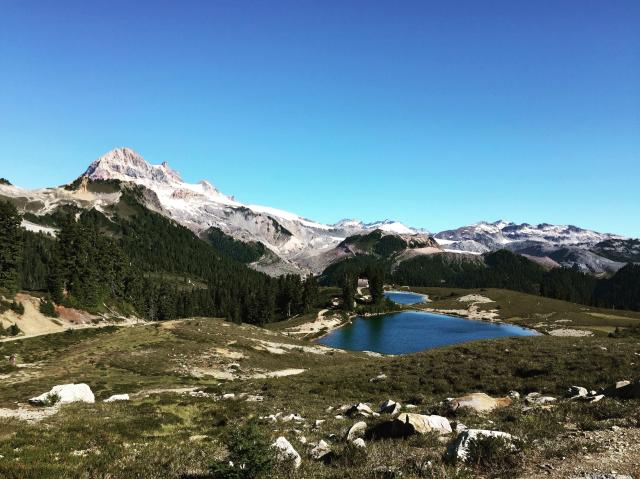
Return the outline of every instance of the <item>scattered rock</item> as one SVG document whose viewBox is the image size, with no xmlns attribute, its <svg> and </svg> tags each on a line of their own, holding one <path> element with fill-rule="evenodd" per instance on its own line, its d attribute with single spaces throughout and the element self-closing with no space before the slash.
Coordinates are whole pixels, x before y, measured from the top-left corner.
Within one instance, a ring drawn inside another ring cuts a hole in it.
<svg viewBox="0 0 640 479">
<path fill-rule="evenodd" d="M 400 404 L 390 399 L 388 399 L 380 405 L 380 413 L 384 413 L 394 415 L 400 412 L 401 406 Z"/>
<path fill-rule="evenodd" d="M 507 396 L 508 397 L 513 400 L 517 400 L 520 399 L 520 395 L 519 392 L 513 390 L 509 392 Z"/>
<path fill-rule="evenodd" d="M 369 406 L 363 403 L 359 403 L 350 407 L 346 411 L 346 415 L 350 417 L 366 417 L 373 416 L 373 412 Z"/>
<path fill-rule="evenodd" d="M 29 403 L 36 405 L 47 405 L 53 402 L 62 403 L 80 402 L 95 403 L 95 397 L 89 386 L 83 383 L 78 384 L 72 384 L 56 385 L 48 392 L 36 397 L 29 399 Z"/>
<path fill-rule="evenodd" d="M 367 429 L 367 425 L 363 420 L 354 424 L 349 430 L 346 437 L 347 441 L 352 441 L 359 437 L 362 437 L 365 433 Z"/>
<path fill-rule="evenodd" d="M 631 475 L 612 474 L 593 473 L 580 476 L 573 476 L 569 479 L 634 479 Z"/>
<path fill-rule="evenodd" d="M 104 400 L 103 402 L 126 401 L 130 400 L 129 394 L 115 394 Z"/>
<path fill-rule="evenodd" d="M 314 422 L 314 427 L 317 428 L 318 428 L 326 421 L 324 420 L 319 419 Z"/>
<path fill-rule="evenodd" d="M 288 415 L 283 417 L 280 419 L 284 422 L 289 422 L 293 421 L 298 422 L 302 422 L 306 420 L 300 415 L 298 414 L 290 414 Z"/>
<path fill-rule="evenodd" d="M 324 440 L 320 440 L 317 446 L 313 448 L 310 452 L 310 456 L 315 460 L 320 460 L 332 452 L 328 444 Z"/>
<path fill-rule="evenodd" d="M 477 439 L 486 437 L 503 438 L 510 442 L 514 450 L 517 448 L 512 443 L 514 438 L 509 434 L 504 432 L 478 429 L 468 429 L 460 434 L 455 442 L 449 452 L 456 460 L 465 461 L 468 459 L 470 443 Z"/>
<path fill-rule="evenodd" d="M 379 374 L 379 375 L 375 377 L 370 379 L 370 382 L 379 382 L 383 381 L 388 378 L 387 377 L 386 374 Z"/>
<path fill-rule="evenodd" d="M 619 381 L 614 385 L 604 390 L 603 394 L 608 397 L 613 397 L 623 399 L 640 399 L 640 380 L 636 380 L 635 382 L 627 381 Z"/>
<path fill-rule="evenodd" d="M 285 461 L 292 460 L 296 469 L 300 466 L 302 461 L 300 456 L 290 443 L 285 437 L 281 436 L 272 444 L 273 448 L 277 449 L 277 456 L 278 460 Z"/>
<path fill-rule="evenodd" d="M 508 397 L 498 398 L 494 398 L 484 393 L 473 393 L 468 395 L 453 399 L 449 401 L 449 407 L 454 411 L 464 408 L 472 409 L 477 412 L 488 412 L 497 408 L 509 406 L 512 402 L 512 399 Z"/>
<path fill-rule="evenodd" d="M 364 440 L 361 438 L 357 438 L 351 443 L 355 446 L 361 448 L 366 448 L 366 444 Z"/>
<path fill-rule="evenodd" d="M 551 402 L 555 402 L 557 399 L 554 397 L 548 396 L 544 396 L 540 393 L 536 392 L 528 393 L 525 399 L 526 403 L 532 405 L 540 405 L 547 404 Z"/>
<path fill-rule="evenodd" d="M 368 432 L 368 436 L 382 438 L 406 437 L 415 434 L 424 434 L 431 431 L 435 431 L 441 434 L 448 434 L 452 432 L 451 426 L 448 420 L 441 416 L 433 415 L 429 416 L 425 415 L 410 413 L 402 413 L 393 420 L 384 422 L 377 425 Z"/>
<path fill-rule="evenodd" d="M 233 393 L 226 393 L 228 394 L 223 394 L 222 397 L 223 400 L 231 400 L 235 399 L 235 394 Z"/>
<path fill-rule="evenodd" d="M 571 386 L 568 390 L 567 394 L 570 399 L 574 400 L 580 398 L 586 397 L 588 394 L 588 392 L 586 388 L 578 386 Z"/>
</svg>

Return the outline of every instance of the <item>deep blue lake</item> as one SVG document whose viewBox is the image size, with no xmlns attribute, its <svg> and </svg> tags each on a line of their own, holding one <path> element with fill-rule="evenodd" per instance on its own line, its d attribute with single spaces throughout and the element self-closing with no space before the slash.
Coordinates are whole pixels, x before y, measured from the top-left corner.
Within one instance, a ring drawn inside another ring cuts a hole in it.
<svg viewBox="0 0 640 479">
<path fill-rule="evenodd" d="M 414 311 L 404 311 L 387 315 L 366 318 L 358 317 L 351 323 L 340 328 L 317 340 L 318 343 L 341 349 L 360 351 L 371 351 L 387 354 L 405 354 L 432 348 L 474 340 L 489 339 L 513 336 L 530 336 L 538 334 L 531 330 L 512 325 L 464 319 L 445 315 Z"/>
<path fill-rule="evenodd" d="M 425 302 L 427 298 L 420 294 L 410 292 L 392 291 L 387 291 L 383 293 L 385 297 L 396 303 L 406 305 L 420 303 Z"/>
</svg>

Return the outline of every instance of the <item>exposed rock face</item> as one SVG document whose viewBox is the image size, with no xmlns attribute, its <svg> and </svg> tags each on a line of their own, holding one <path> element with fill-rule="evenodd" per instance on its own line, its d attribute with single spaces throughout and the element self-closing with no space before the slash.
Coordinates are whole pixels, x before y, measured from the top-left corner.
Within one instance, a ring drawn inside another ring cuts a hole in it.
<svg viewBox="0 0 640 479">
<path fill-rule="evenodd" d="M 95 403 L 95 397 L 89 386 L 83 383 L 78 384 L 72 384 L 56 385 L 48 392 L 36 397 L 29 399 L 29 403 L 37 405 L 45 405 L 51 402 L 56 402 L 61 404 L 75 402 L 80 402 Z"/>
<path fill-rule="evenodd" d="M 500 407 L 504 407 L 508 406 L 512 403 L 512 399 L 508 397 L 498 398 L 494 398 L 484 393 L 473 393 L 468 395 L 453 399 L 449 403 L 450 408 L 454 411 L 458 409 L 465 408 L 471 409 L 477 412 L 488 412 Z"/>
<path fill-rule="evenodd" d="M 300 456 L 290 443 L 285 437 L 281 436 L 271 445 L 277 450 L 277 456 L 280 461 L 285 461 L 292 460 L 296 470 L 301 464 L 302 460 Z"/>
<path fill-rule="evenodd" d="M 504 432 L 478 429 L 469 429 L 464 431 L 460 434 L 450 450 L 448 454 L 458 461 L 466 461 L 469 457 L 469 449 L 472 442 L 478 439 L 490 437 L 493 438 L 501 438 L 507 441 L 515 452 L 516 448 L 512 443 L 514 438 L 509 434 Z"/>
<path fill-rule="evenodd" d="M 555 225 L 545 224 L 531 225 L 526 223 L 517 224 L 500 220 L 492 223 L 482 222 L 452 230 L 444 231 L 436 234 L 436 238 L 445 250 L 478 253 L 507 249 L 527 256 L 541 258 L 551 266 L 558 265 L 569 267 L 577 266 L 581 271 L 598 274 L 606 272 L 611 273 L 624 266 L 629 251 L 633 252 L 633 246 L 616 243 L 604 243 L 606 247 L 596 248 L 601 242 L 625 240 L 622 236 L 605 233 L 600 233 L 570 225 Z M 604 253 L 611 250 L 624 252 L 620 255 L 613 255 Z"/>
</svg>

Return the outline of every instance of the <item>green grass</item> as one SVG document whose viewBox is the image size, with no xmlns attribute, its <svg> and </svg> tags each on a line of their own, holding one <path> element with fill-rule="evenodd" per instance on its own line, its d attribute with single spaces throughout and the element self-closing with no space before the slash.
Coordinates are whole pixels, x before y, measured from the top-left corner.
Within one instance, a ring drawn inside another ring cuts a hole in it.
<svg viewBox="0 0 640 479">
<path fill-rule="evenodd" d="M 417 413 L 445 414 L 471 427 L 491 428 L 511 433 L 522 439 L 524 467 L 584 453 L 583 446 L 566 435 L 572 430 L 610 430 L 611 426 L 640 427 L 640 401 L 617 401 L 608 399 L 592 404 L 561 401 L 549 410 L 533 409 L 524 412 L 520 403 L 484 416 L 466 413 L 455 415 L 445 410 L 442 399 L 479 390 L 498 397 L 514 389 L 523 394 L 534 390 L 562 398 L 568 386 L 578 385 L 593 389 L 636 376 L 640 346 L 636 335 L 571 338 L 540 336 L 472 342 L 399 357 L 371 357 L 362 353 L 338 352 L 322 355 L 303 351 L 313 344 L 280 335 L 279 330 L 316 318 L 317 311 L 265 329 L 204 318 L 156 324 L 81 330 L 0 343 L 0 374 L 5 374 L 0 392 L 0 407 L 14 408 L 28 398 L 47 391 L 55 384 L 87 382 L 95 393 L 98 403 L 63 405 L 58 413 L 34 425 L 13 419 L 0 419 L 0 478 L 91 478 L 95 477 L 206 478 L 210 464 L 225 458 L 229 430 L 257 419 L 261 432 L 271 440 L 284 434 L 303 457 L 303 464 L 295 477 L 284 467 L 278 467 L 269 474 L 274 479 L 294 477 L 323 478 L 385 477 L 373 471 L 386 466 L 402 472 L 404 478 L 477 478 L 480 470 L 454 467 L 443 460 L 447 444 L 428 436 L 369 442 L 366 452 L 356 451 L 342 440 L 353 421 L 335 419 L 339 405 L 368 401 L 374 408 L 386 398 L 418 405 Z M 576 323 L 584 312 L 581 306 L 499 290 L 473 291 L 495 299 L 506 318 L 528 324 L 549 313 L 572 315 Z M 244 374 L 303 367 L 304 374 L 279 378 L 226 381 L 192 374 L 191 369 L 223 368 L 237 362 Z M 142 391 L 195 387 L 218 396 L 229 392 L 262 395 L 263 402 L 225 401 L 170 392 L 135 395 Z M 336 454 L 330 464 L 316 463 L 306 456 L 310 447 L 301 443 L 301 435 L 309 442 L 329 439 Z M 472 291 L 429 288 L 415 289 L 434 298 L 438 307 L 459 305 L 455 298 Z M 258 418 L 279 412 L 300 414 L 308 420 L 302 424 L 266 421 Z M 285 354 L 275 354 L 261 349 L 261 341 L 292 345 Z M 115 393 L 135 394 L 131 402 L 102 404 L 103 399 Z M 590 327 L 611 327 L 612 318 L 589 315 Z M 4 358 L 16 353 L 21 368 L 10 367 Z M 614 312 L 625 321 L 637 321 L 637 314 Z M 311 427 L 316 418 L 326 420 L 319 429 Z M 387 380 L 370 381 L 383 372 Z M 501 463 L 488 472 L 498 474 Z M 499 451 L 492 456 L 499 463 Z"/>
</svg>

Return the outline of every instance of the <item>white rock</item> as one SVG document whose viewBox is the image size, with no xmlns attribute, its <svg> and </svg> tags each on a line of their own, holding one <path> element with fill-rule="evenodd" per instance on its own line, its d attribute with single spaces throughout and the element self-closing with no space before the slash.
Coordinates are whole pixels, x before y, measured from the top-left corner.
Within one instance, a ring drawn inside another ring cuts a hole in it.
<svg viewBox="0 0 640 479">
<path fill-rule="evenodd" d="M 283 417 L 280 419 L 284 422 L 292 422 L 290 421 L 302 422 L 306 420 L 300 415 L 298 414 L 290 414 L 288 415 Z"/>
<path fill-rule="evenodd" d="M 317 446 L 310 451 L 310 455 L 313 459 L 317 460 L 321 459 L 325 456 L 331 452 L 331 450 L 329 446 L 324 440 L 320 440 Z"/>
<path fill-rule="evenodd" d="M 539 405 L 546 404 L 551 402 L 555 402 L 557 400 L 555 397 L 547 396 L 542 396 L 540 393 L 534 392 L 529 394 L 524 398 L 527 404 Z"/>
<path fill-rule="evenodd" d="M 570 399 L 574 399 L 583 398 L 587 396 L 588 392 L 586 388 L 578 386 L 571 386 L 568 390 L 567 394 Z"/>
<path fill-rule="evenodd" d="M 352 406 L 347 409 L 346 415 L 352 417 L 358 416 L 362 416 L 367 417 L 373 415 L 373 411 L 371 409 L 367 404 L 361 403 Z"/>
<path fill-rule="evenodd" d="M 347 434 L 347 441 L 352 441 L 359 437 L 361 437 L 365 432 L 367 428 L 367 424 L 363 421 L 361 421 L 354 424 L 349 430 Z"/>
<path fill-rule="evenodd" d="M 363 438 L 357 438 L 351 443 L 355 446 L 361 448 L 366 448 L 366 444 Z"/>
<path fill-rule="evenodd" d="M 84 402 L 91 403 L 95 403 L 95 397 L 89 386 L 83 383 L 78 384 L 72 384 L 56 385 L 48 392 L 36 397 L 29 399 L 29 402 L 33 404 L 40 405 L 45 404 L 57 396 L 59 403 Z"/>
<path fill-rule="evenodd" d="M 104 400 L 104 402 L 124 401 L 126 401 L 130 400 L 129 394 L 115 394 Z"/>
<path fill-rule="evenodd" d="M 226 393 L 228 394 L 223 394 L 222 399 L 225 400 L 230 400 L 235 399 L 235 394 L 233 393 Z"/>
<path fill-rule="evenodd" d="M 290 443 L 285 437 L 280 436 L 272 445 L 271 447 L 277 449 L 277 456 L 279 460 L 293 460 L 295 468 L 298 468 L 301 464 L 302 461 L 300 456 Z"/>
<path fill-rule="evenodd" d="M 511 442 L 514 440 L 513 436 L 507 433 L 499 431 L 484 430 L 478 429 L 467 429 L 459 435 L 450 452 L 457 460 L 466 461 L 468 457 L 469 451 L 470 443 L 476 439 L 489 437 L 506 439 L 512 446 L 515 451 L 515 447 Z"/>
</svg>

